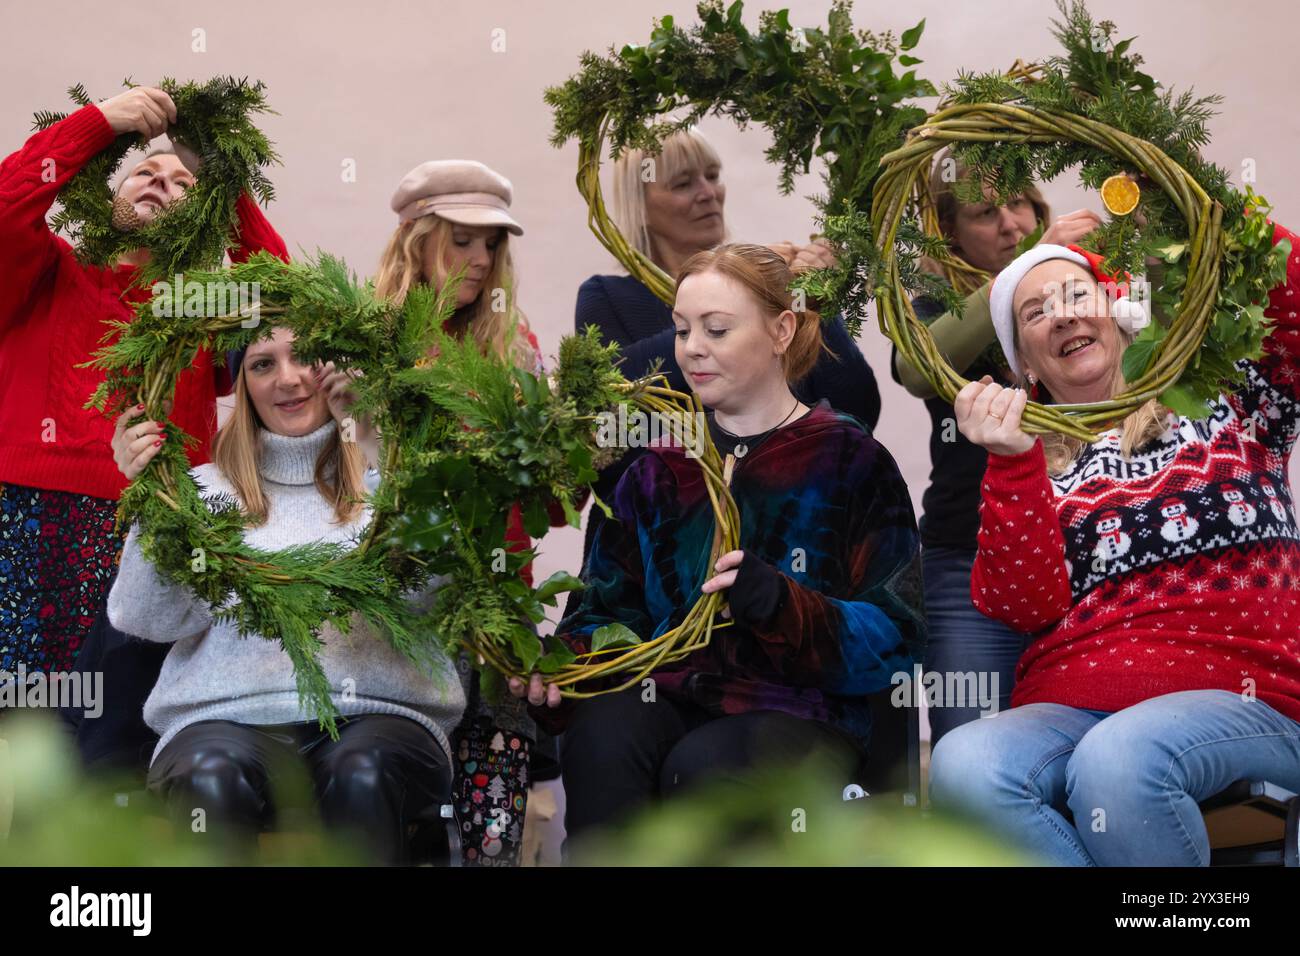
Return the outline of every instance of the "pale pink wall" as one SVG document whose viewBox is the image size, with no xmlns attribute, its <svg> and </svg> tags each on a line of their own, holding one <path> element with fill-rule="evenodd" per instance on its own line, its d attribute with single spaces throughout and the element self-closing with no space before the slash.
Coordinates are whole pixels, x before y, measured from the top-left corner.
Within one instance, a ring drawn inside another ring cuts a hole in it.
<svg viewBox="0 0 1300 956">
<path fill-rule="evenodd" d="M 516 184 L 515 212 L 528 231 L 516 247 L 523 303 L 548 355 L 572 328 L 575 289 L 587 275 L 617 268 L 586 229 L 584 208 L 573 186 L 576 149 L 549 147 L 550 116 L 541 92 L 574 72 L 581 51 L 647 40 L 653 17 L 670 12 L 680 23 L 694 21 L 694 4 L 688 0 L 610 0 L 276 3 L 227 0 L 219 5 L 66 2 L 25 5 L 0 38 L 0 131 L 6 152 L 21 144 L 36 108 L 66 108 L 65 87 L 80 80 L 96 96 L 111 95 L 124 74 L 149 83 L 166 74 L 188 80 L 226 72 L 265 80 L 276 115 L 263 121 L 285 164 L 271 172 L 279 194 L 269 213 L 294 252 L 322 248 L 343 255 L 357 271 L 368 275 L 394 222 L 387 203 L 398 179 L 417 162 L 433 158 L 476 158 L 500 170 Z M 1294 106 L 1294 38 L 1300 19 L 1291 0 L 1262 0 L 1235 8 L 1207 0 L 1160 0 L 1140 4 L 1092 0 L 1094 15 L 1119 22 L 1124 37 L 1136 34 L 1150 73 L 1168 83 L 1225 95 L 1224 113 L 1214 121 L 1210 157 L 1239 175 L 1244 159 L 1254 159 L 1259 190 L 1274 202 L 1280 221 L 1300 222 L 1300 188 L 1293 179 L 1293 156 L 1300 143 L 1300 116 Z M 858 3 L 854 18 L 863 29 L 902 31 L 927 16 L 920 73 L 941 83 L 961 68 L 985 70 L 1055 52 L 1047 27 L 1056 10 L 1050 0 L 1003 0 L 995 5 L 933 0 L 922 4 Z M 712 120 L 704 127 L 724 157 L 732 236 L 760 241 L 807 238 L 813 208 L 804 196 L 821 187 L 814 174 L 790 197 L 777 196 L 775 171 L 761 159 L 766 135 Z M 918 503 L 928 475 L 928 421 L 922 405 L 893 384 L 887 372 L 888 344 L 871 324 L 860 343 L 880 379 L 884 410 L 877 435 L 897 456 Z M 560 567 L 577 571 L 581 533 L 562 529 L 547 537 L 537 571 L 543 576 Z M 1094 202 L 1063 182 L 1047 187 L 1048 198 L 1060 213 Z M 795 25 L 823 24 L 830 2 L 789 1 Z M 344 183 L 340 174 L 347 159 L 356 160 L 357 181 Z M 205 30 L 206 53 L 191 50 L 195 29 Z M 492 52 L 493 30 L 504 29 L 505 52 Z M 754 24 L 763 3 L 750 3 L 746 20 Z"/>
</svg>

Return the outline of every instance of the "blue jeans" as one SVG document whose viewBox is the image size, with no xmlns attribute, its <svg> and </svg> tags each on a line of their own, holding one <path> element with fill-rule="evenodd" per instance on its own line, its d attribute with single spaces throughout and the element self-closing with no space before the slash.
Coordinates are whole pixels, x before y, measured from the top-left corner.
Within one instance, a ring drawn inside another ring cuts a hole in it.
<svg viewBox="0 0 1300 956">
<path fill-rule="evenodd" d="M 1111 714 L 1046 703 L 1029 704 L 964 725 L 945 737 L 933 753 L 930 771 L 930 799 L 935 808 L 964 811 L 1020 843 L 1030 853 L 1053 865 L 1199 866 L 1209 863 L 1209 841 L 1198 803 L 1242 779 L 1268 780 L 1291 791 L 1300 791 L 1300 725 L 1262 702 L 1225 690 L 1180 691 L 1156 697 Z"/>
<path fill-rule="evenodd" d="M 949 548 L 927 547 L 922 552 L 925 602 L 929 636 L 924 667 L 927 672 L 986 675 L 987 681 L 997 680 L 999 712 L 1009 709 L 1016 665 L 1025 646 L 1025 637 L 1002 624 L 985 616 L 975 608 L 970 597 L 970 581 L 975 552 Z M 972 704 L 957 707 L 949 700 L 929 709 L 932 745 L 953 729 L 980 717 L 981 708 Z"/>
</svg>

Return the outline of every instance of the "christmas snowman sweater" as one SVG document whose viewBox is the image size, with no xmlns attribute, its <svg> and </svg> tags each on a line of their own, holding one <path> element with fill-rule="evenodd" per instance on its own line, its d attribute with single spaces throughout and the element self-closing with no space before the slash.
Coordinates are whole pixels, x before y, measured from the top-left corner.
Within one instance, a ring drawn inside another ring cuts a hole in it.
<svg viewBox="0 0 1300 956">
<path fill-rule="evenodd" d="M 1288 462 L 1300 428 L 1300 239 L 1278 225 L 1273 241 L 1291 241 L 1286 281 L 1271 292 L 1266 313 L 1274 322 L 1259 361 L 1242 361 L 1246 382 L 1214 402 L 1212 414 L 1197 420 L 1178 417 L 1161 437 L 1130 458 L 1121 455 L 1119 428 L 1108 431 L 1061 475 L 1049 477 L 1041 441 L 1019 456 L 990 455 L 983 483 L 977 556 L 971 576 L 972 599 L 982 613 L 1035 636 L 1019 662 L 1011 706 L 1042 702 L 1113 712 L 1172 691 L 1215 688 L 1254 695 L 1290 718 L 1300 721 L 1300 538 L 1288 481 Z"/>
</svg>

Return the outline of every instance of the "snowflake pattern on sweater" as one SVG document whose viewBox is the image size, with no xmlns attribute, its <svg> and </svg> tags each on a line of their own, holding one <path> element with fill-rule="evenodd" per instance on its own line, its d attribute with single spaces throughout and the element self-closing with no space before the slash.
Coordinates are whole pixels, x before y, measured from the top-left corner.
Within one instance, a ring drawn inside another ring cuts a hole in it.
<svg viewBox="0 0 1300 956">
<path fill-rule="evenodd" d="M 1019 662 L 1012 706 L 1043 701 L 1112 712 L 1164 693 L 1210 687 L 1251 694 L 1300 721 L 1300 539 L 1288 479 L 1288 463 L 1300 429 L 1300 241 L 1279 225 L 1273 239 L 1291 241 L 1286 282 L 1272 291 L 1266 313 L 1274 322 L 1260 360 L 1240 364 L 1247 377 L 1234 391 L 1221 395 L 1206 418 L 1173 420 L 1162 436 L 1128 459 L 1121 454 L 1119 428 L 1109 430 L 1060 475 L 1048 477 L 1041 441 L 1019 456 L 990 455 L 983 485 L 979 550 L 972 574 L 972 600 L 983 613 L 1036 636 Z"/>
</svg>

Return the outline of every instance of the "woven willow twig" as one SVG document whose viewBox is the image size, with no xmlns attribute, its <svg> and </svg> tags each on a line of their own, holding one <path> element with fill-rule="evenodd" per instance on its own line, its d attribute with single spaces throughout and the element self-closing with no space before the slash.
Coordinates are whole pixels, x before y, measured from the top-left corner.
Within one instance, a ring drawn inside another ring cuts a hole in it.
<svg viewBox="0 0 1300 956">
<path fill-rule="evenodd" d="M 918 320 L 901 284 L 894 241 L 906 211 L 918 208 L 917 196 L 926 189 L 933 155 L 953 142 L 994 142 L 1046 143 L 1067 139 L 1109 152 L 1162 187 L 1186 220 L 1190 239 L 1187 280 L 1179 311 L 1145 371 L 1125 392 L 1105 402 L 1065 405 L 1027 404 L 1021 425 L 1029 433 L 1057 432 L 1091 442 L 1097 440 L 1096 428 L 1120 420 L 1175 383 L 1200 346 L 1214 312 L 1223 253 L 1222 206 L 1211 199 L 1195 179 L 1156 147 L 1112 127 L 1076 115 L 997 103 L 953 105 L 942 109 L 910 133 L 906 144 L 881 159 L 882 172 L 873 191 L 872 226 L 882 258 L 882 284 L 877 301 L 881 329 L 945 400 L 950 401 L 967 382 L 946 363 L 926 326 Z M 938 236 L 937 223 L 923 200 L 919 204 L 925 229 Z"/>
<path fill-rule="evenodd" d="M 585 654 L 545 679 L 560 686 L 567 697 L 590 697 L 632 686 L 661 665 L 677 661 L 708 644 L 713 631 L 732 622 L 715 620 L 726 601 L 721 592 L 702 595 L 680 625 L 655 638 L 633 646 L 612 647 Z M 666 376 L 657 374 L 625 383 L 628 401 L 649 414 L 660 414 L 671 435 L 685 447 L 704 449 L 700 460 L 718 531 L 705 571 L 706 580 L 720 555 L 739 547 L 739 513 L 722 474 L 722 461 L 707 428 L 697 430 L 697 417 L 704 409 L 697 396 L 668 389 Z M 273 554 L 262 562 L 231 552 L 216 535 L 206 535 L 208 561 L 237 563 L 251 579 L 272 585 L 318 584 L 334 565 L 357 563 L 375 543 L 386 541 L 396 515 L 390 510 L 375 509 L 370 526 L 357 545 L 316 570 L 310 577 L 286 571 L 275 563 Z M 240 325 L 246 316 L 236 313 L 204 319 L 173 340 L 172 359 L 144 372 L 141 393 L 150 409 L 161 409 L 162 400 L 174 391 L 181 355 Z M 518 665 L 490 635 L 481 633 L 465 645 L 469 651 L 505 676 L 527 678 Z M 170 494 L 159 490 L 155 496 L 174 511 L 181 511 L 175 497 L 176 482 L 194 480 L 160 463 L 153 465 Z M 385 442 L 384 474 L 390 474 L 402 465 L 400 437 Z M 594 691 L 577 691 L 572 688 L 581 682 L 630 674 L 621 685 Z M 287 311 L 281 306 L 262 304 L 262 319 Z"/>
<path fill-rule="evenodd" d="M 654 638 L 629 647 L 612 647 L 579 655 L 575 661 L 558 671 L 545 675 L 545 680 L 562 688 L 563 697 L 586 698 L 630 688 L 662 665 L 683 659 L 709 643 L 714 630 L 728 626 L 732 623 L 714 619 L 726 602 L 721 592 L 702 594 L 679 625 Z M 697 414 L 704 412 L 698 395 L 681 393 L 666 387 L 666 376 L 656 375 L 627 384 L 630 400 L 649 414 L 661 413 L 674 438 L 688 448 L 699 442 L 704 453 L 699 462 L 713 509 L 717 532 L 704 573 L 706 579 L 713 576 L 712 568 L 721 555 L 739 547 L 739 513 L 723 475 L 723 463 L 706 427 L 701 434 L 696 431 Z M 505 677 L 529 678 L 501 654 L 500 647 L 484 634 L 468 647 Z M 621 684 L 592 691 L 573 690 L 577 683 L 629 674 Z"/>
<path fill-rule="evenodd" d="M 589 228 L 602 244 L 628 272 L 671 307 L 675 296 L 675 281 L 647 257 L 631 246 L 609 215 L 604 201 L 599 177 L 601 152 L 604 146 L 608 121 L 607 117 L 601 120 L 598 134 L 594 137 L 585 137 L 580 141 L 578 171 L 576 179 L 578 190 L 587 202 Z"/>
</svg>

